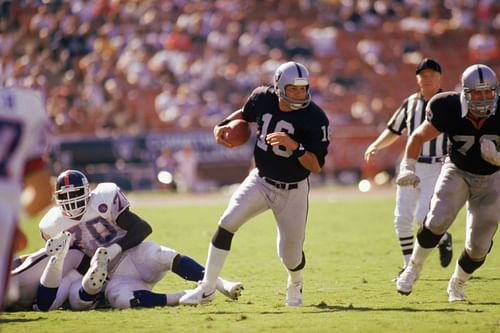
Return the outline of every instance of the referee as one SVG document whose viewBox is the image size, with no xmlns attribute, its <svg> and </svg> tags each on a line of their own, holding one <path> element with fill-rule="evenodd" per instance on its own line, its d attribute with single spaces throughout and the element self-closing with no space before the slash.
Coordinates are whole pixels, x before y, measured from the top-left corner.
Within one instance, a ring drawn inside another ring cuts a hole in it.
<svg viewBox="0 0 500 333">
<path fill-rule="evenodd" d="M 428 211 L 435 184 L 440 173 L 442 164 L 447 153 L 447 137 L 442 134 L 424 144 L 416 165 L 416 173 L 421 180 L 420 185 L 416 187 L 406 186 L 397 186 L 394 225 L 404 259 L 403 270 L 409 262 L 413 247 L 413 219 L 421 227 Z M 433 96 L 441 91 L 441 66 L 434 60 L 425 58 L 418 65 L 416 69 L 416 80 L 420 90 L 407 97 L 393 115 L 388 123 L 387 127 L 367 149 L 364 155 L 366 161 L 371 162 L 379 150 L 386 148 L 392 144 L 405 132 L 409 136 L 425 119 L 425 112 L 427 103 Z M 439 243 L 440 262 L 442 267 L 447 267 L 452 260 L 452 239 L 451 234 L 445 233 Z"/>
</svg>

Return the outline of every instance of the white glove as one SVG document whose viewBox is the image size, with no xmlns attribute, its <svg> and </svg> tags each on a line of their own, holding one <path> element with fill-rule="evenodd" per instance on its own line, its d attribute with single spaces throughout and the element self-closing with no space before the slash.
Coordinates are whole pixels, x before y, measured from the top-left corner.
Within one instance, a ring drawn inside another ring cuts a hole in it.
<svg viewBox="0 0 500 333">
<path fill-rule="evenodd" d="M 405 159 L 401 162 L 400 171 L 396 181 L 397 185 L 402 186 L 412 186 L 416 188 L 420 182 L 420 178 L 415 174 L 416 166 L 416 159 Z"/>
<path fill-rule="evenodd" d="M 481 155 L 483 159 L 491 164 L 498 166 L 500 166 L 500 152 L 497 151 L 496 145 L 492 140 L 484 139 L 482 140 L 481 141 Z"/>
<path fill-rule="evenodd" d="M 122 252 L 122 249 L 120 245 L 116 243 L 115 243 L 107 247 L 108 253 L 108 257 L 109 261 L 111 261 L 116 258 L 116 256 Z"/>
</svg>

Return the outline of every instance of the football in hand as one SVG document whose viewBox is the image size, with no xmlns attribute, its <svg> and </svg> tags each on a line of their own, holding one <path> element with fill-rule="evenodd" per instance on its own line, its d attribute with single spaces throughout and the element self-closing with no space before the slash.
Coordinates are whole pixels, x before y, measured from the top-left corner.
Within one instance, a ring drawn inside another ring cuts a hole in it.
<svg viewBox="0 0 500 333">
<path fill-rule="evenodd" d="M 245 120 L 239 119 L 235 119 L 237 120 L 233 120 L 228 124 L 229 128 L 225 133 L 224 138 L 225 141 L 235 147 L 239 146 L 245 143 L 249 139 L 251 132 L 249 124 Z"/>
</svg>

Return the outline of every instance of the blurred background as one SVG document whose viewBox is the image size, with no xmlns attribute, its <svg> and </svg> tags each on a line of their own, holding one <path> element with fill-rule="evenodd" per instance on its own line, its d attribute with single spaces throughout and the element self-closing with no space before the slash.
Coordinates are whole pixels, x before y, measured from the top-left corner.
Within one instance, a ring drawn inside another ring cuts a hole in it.
<svg viewBox="0 0 500 333">
<path fill-rule="evenodd" d="M 232 150 L 216 145 L 212 135 L 213 126 L 242 105 L 255 86 L 272 83 L 272 74 L 278 65 L 289 60 L 302 61 L 310 70 L 312 99 L 327 112 L 332 128 L 332 142 L 326 164 L 321 174 L 312 178 L 313 184 L 356 184 L 364 178 L 382 184 L 390 181 L 404 146 L 404 140 L 381 152 L 376 163 L 367 167 L 363 162 L 363 151 L 378 134 L 404 98 L 416 91 L 415 66 L 424 57 L 434 58 L 443 66 L 443 90 L 456 90 L 462 71 L 474 62 L 488 64 L 500 75 L 500 0 L 287 0 L 70 0 L 0 0 L 0 82 L 4 85 L 18 85 L 39 89 L 45 98 L 48 112 L 53 122 L 52 166 L 54 175 L 69 167 L 84 171 L 92 182 L 113 181 L 126 190 L 166 189 L 187 192 L 208 192 L 242 180 L 250 168 L 253 141 Z"/>
</svg>

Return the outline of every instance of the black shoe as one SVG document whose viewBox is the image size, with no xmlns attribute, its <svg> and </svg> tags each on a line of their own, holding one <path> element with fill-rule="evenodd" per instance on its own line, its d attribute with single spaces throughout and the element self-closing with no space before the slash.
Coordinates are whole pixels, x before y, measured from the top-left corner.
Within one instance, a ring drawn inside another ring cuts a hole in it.
<svg viewBox="0 0 500 333">
<path fill-rule="evenodd" d="M 440 263 L 443 268 L 447 267 L 450 263 L 452 259 L 453 252 L 452 241 L 452 235 L 449 233 L 447 233 L 447 237 L 446 241 L 441 244 L 438 245 L 440 257 Z"/>
</svg>

